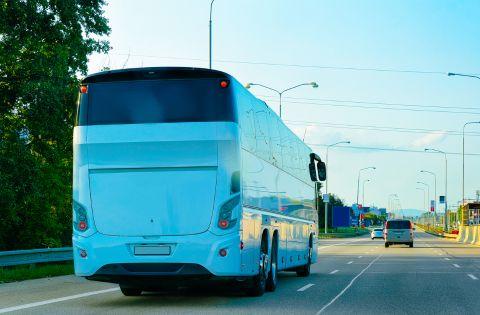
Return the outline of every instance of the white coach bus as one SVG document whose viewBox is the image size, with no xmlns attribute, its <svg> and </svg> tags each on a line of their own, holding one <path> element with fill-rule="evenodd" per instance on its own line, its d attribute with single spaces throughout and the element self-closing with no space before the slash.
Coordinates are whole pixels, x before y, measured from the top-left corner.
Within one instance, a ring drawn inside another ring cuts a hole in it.
<svg viewBox="0 0 480 315">
<path fill-rule="evenodd" d="M 296 271 L 299 276 L 309 276 L 311 264 L 317 260 L 317 234 L 316 187 L 318 180 L 325 180 L 325 165 L 278 117 L 264 102 L 257 99 L 230 75 L 219 71 L 190 68 L 142 68 L 102 72 L 88 76 L 82 81 L 73 138 L 74 150 L 73 191 L 73 241 L 75 274 L 91 280 L 118 283 L 124 295 L 135 295 L 161 287 L 188 284 L 196 280 L 229 280 L 243 287 L 251 295 L 258 296 L 276 289 L 278 271 Z"/>
</svg>

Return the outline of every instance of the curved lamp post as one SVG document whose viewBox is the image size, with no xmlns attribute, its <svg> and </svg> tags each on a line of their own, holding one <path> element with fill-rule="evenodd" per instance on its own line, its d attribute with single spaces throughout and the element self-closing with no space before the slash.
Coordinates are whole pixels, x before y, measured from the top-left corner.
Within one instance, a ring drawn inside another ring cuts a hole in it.
<svg viewBox="0 0 480 315">
<path fill-rule="evenodd" d="M 302 83 L 280 91 L 262 84 L 254 83 L 246 83 L 245 88 L 249 89 L 253 86 L 259 86 L 272 91 L 276 92 L 279 96 L 279 113 L 280 119 L 282 116 L 282 94 L 286 92 L 302 86 L 311 86 L 314 88 L 318 88 L 318 84 L 315 82 L 312 82 L 308 83 Z"/>
<path fill-rule="evenodd" d="M 445 198 L 444 202 L 445 202 L 444 227 L 445 232 L 447 232 L 448 228 L 448 216 L 447 211 L 448 207 L 447 198 L 448 178 L 448 166 L 447 153 L 443 151 L 435 149 L 427 148 L 425 148 L 425 152 L 433 152 L 440 153 L 444 154 L 445 164 Z"/>
</svg>

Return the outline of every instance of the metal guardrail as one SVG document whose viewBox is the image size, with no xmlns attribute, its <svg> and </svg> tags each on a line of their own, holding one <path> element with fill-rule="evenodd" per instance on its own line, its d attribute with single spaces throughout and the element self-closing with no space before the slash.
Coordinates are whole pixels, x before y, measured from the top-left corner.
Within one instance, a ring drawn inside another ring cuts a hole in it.
<svg viewBox="0 0 480 315">
<path fill-rule="evenodd" d="M 0 267 L 20 265 L 42 263 L 54 262 L 67 261 L 73 260 L 73 254 L 72 247 L 64 247 L 62 248 L 49 248 L 26 250 L 4 251 L 0 251 Z"/>
</svg>

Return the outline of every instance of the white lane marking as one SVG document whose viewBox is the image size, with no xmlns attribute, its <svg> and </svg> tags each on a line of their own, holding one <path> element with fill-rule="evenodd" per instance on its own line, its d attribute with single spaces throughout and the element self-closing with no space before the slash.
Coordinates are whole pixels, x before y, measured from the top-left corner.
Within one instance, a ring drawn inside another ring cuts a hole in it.
<svg viewBox="0 0 480 315">
<path fill-rule="evenodd" d="M 334 274 L 340 271 L 338 270 L 334 270 L 329 273 L 330 274 Z"/>
<path fill-rule="evenodd" d="M 478 278 L 472 274 L 468 274 L 469 277 L 473 280 L 478 280 Z"/>
<path fill-rule="evenodd" d="M 354 261 L 350 261 L 346 264 L 352 264 L 353 262 Z"/>
<path fill-rule="evenodd" d="M 316 314 L 317 315 L 321 314 L 322 313 L 339 298 L 349 289 L 358 278 L 376 262 L 381 256 L 382 255 L 378 256 L 367 265 L 358 275 L 354 277 L 346 287 L 338 294 L 327 304 L 322 307 Z"/>
<path fill-rule="evenodd" d="M 453 264 L 454 267 L 459 268 L 461 267 L 457 264 Z"/>
<path fill-rule="evenodd" d="M 365 239 L 359 239 L 355 240 L 347 242 L 333 244 L 325 246 L 319 246 L 318 249 L 320 250 L 334 246 L 342 245 L 351 243 L 358 242 L 363 240 Z"/>
<path fill-rule="evenodd" d="M 0 309 L 0 314 L 14 311 L 26 309 L 45 305 L 55 303 L 86 297 L 90 296 L 117 291 L 120 289 L 117 287 L 103 290 L 87 292 L 85 293 L 68 296 L 59 298 L 52 299 L 26 304 L 10 307 Z"/>
<path fill-rule="evenodd" d="M 358 258 L 362 258 L 364 256 L 358 256 Z"/>
<path fill-rule="evenodd" d="M 315 285 L 316 284 L 309 283 L 311 284 L 308 284 L 302 287 L 297 290 L 298 292 L 302 292 L 306 290 Z"/>
<path fill-rule="evenodd" d="M 449 260 L 451 259 L 447 257 L 443 258 L 448 261 Z"/>
</svg>

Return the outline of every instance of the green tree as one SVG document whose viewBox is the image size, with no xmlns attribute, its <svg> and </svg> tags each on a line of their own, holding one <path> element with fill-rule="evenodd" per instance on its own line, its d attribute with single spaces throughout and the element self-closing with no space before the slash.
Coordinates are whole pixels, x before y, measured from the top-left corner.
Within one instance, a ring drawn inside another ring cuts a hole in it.
<svg viewBox="0 0 480 315">
<path fill-rule="evenodd" d="M 86 74 L 88 57 L 93 52 L 108 52 L 109 44 L 101 38 L 110 32 L 103 10 L 104 0 L 0 0 L 0 250 L 35 247 L 57 246 L 69 244 L 71 236 L 71 208 L 72 132 L 78 89 L 78 76 Z"/>
</svg>

